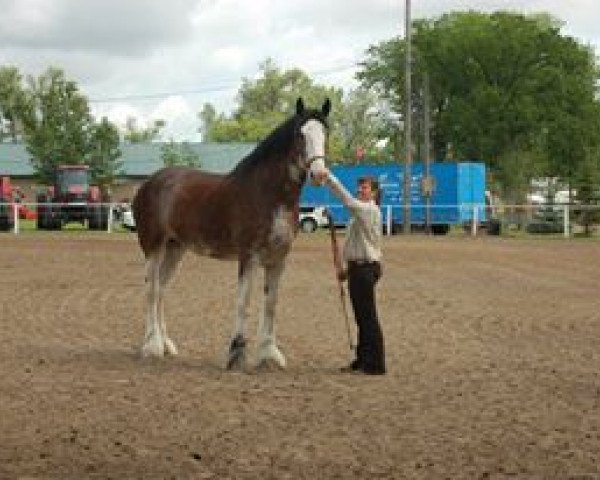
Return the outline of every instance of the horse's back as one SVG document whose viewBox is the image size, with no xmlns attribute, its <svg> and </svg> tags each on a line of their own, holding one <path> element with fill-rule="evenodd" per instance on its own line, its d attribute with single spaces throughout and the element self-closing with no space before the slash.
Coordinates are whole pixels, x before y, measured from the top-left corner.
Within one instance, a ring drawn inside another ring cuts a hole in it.
<svg viewBox="0 0 600 480">
<path fill-rule="evenodd" d="M 173 234 L 174 223 L 177 219 L 175 213 L 186 210 L 184 203 L 188 201 L 197 202 L 209 196 L 221 183 L 223 176 L 199 171 L 195 169 L 183 167 L 168 167 L 160 170 L 148 178 L 140 187 L 134 198 L 132 205 L 140 246 L 146 255 L 158 250 L 163 243 Z"/>
</svg>

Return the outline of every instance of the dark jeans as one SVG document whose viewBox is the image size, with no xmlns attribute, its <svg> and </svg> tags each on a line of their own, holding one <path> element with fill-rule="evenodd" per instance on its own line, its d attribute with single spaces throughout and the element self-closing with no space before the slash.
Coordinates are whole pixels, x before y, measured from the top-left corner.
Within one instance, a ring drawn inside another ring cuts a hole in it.
<svg viewBox="0 0 600 480">
<path fill-rule="evenodd" d="M 381 275 L 381 265 L 377 262 L 359 264 L 349 261 L 348 270 L 348 281 L 350 297 L 358 329 L 357 362 L 361 370 L 367 373 L 384 373 L 386 369 L 383 334 L 378 319 L 375 298 L 375 286 Z"/>
</svg>

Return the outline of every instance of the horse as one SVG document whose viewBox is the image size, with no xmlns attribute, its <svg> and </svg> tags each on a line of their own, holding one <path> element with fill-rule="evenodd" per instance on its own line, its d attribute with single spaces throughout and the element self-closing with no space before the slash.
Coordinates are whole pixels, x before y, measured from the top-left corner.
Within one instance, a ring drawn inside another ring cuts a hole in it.
<svg viewBox="0 0 600 480">
<path fill-rule="evenodd" d="M 235 260 L 239 262 L 234 332 L 230 343 L 226 369 L 244 369 L 246 365 L 246 341 L 245 326 L 253 276 L 260 265 L 264 270 L 264 306 L 258 329 L 258 366 L 272 364 L 283 369 L 286 365 L 286 358 L 276 344 L 274 320 L 279 285 L 288 252 L 298 231 L 299 198 L 302 186 L 316 169 L 324 167 L 326 142 L 328 131 L 327 118 L 331 108 L 330 100 L 326 99 L 320 109 L 306 109 L 301 96 L 296 103 L 295 114 L 278 126 L 227 174 L 213 174 L 186 167 L 166 167 L 151 175 L 140 187 L 132 203 L 139 244 L 145 258 L 146 308 L 145 333 L 141 356 L 177 355 L 177 347 L 167 333 L 163 304 L 164 292 L 186 251 L 223 260 Z"/>
</svg>

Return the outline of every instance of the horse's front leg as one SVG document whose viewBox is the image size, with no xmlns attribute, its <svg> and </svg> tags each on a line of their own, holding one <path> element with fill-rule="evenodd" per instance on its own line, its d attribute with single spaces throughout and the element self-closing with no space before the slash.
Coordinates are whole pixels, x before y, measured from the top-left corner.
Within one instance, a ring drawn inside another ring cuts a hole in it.
<svg viewBox="0 0 600 480">
<path fill-rule="evenodd" d="M 234 332 L 229 351 L 229 355 L 227 365 L 227 369 L 231 369 L 235 368 L 242 369 L 245 367 L 246 357 L 246 348 L 245 326 L 248 313 L 248 308 L 253 279 L 256 268 L 256 259 L 252 257 L 247 257 L 239 260 L 238 286 Z"/>
<path fill-rule="evenodd" d="M 285 368 L 286 364 L 286 359 L 277 346 L 274 330 L 274 318 L 280 280 L 284 269 L 285 261 L 282 259 L 274 265 L 265 266 L 265 279 L 264 292 L 265 296 L 263 313 L 259 324 L 258 333 L 258 365 L 261 366 L 273 362 L 281 368 Z"/>
</svg>

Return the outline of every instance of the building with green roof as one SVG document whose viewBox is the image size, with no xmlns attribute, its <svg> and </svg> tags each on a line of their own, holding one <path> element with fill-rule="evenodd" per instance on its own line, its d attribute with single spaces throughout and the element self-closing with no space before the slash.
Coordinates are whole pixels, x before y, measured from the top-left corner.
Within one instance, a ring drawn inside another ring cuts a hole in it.
<svg viewBox="0 0 600 480">
<path fill-rule="evenodd" d="M 225 173 L 231 170 L 239 161 L 253 150 L 256 144 L 250 143 L 190 143 L 189 145 L 199 156 L 202 169 L 214 173 Z M 124 176 L 132 178 L 145 178 L 163 166 L 161 159 L 161 149 L 162 143 L 140 143 L 138 144 L 120 144 L 122 155 L 120 159 L 123 163 Z M 24 144 L 0 143 L 0 175 L 20 178 L 33 177 L 34 173 L 29 160 L 30 156 Z"/>
<path fill-rule="evenodd" d="M 128 144 L 120 144 L 122 154 L 120 159 L 123 163 L 123 174 L 113 188 L 113 198 L 131 198 L 135 190 L 141 181 L 162 167 L 161 152 L 162 143 L 150 143 Z M 242 159 L 254 149 L 255 143 L 189 143 L 188 145 L 198 154 L 202 170 L 214 173 L 227 173 Z M 15 185 L 21 186 L 25 191 L 35 189 L 36 185 L 34 175 L 34 171 L 29 160 L 30 156 L 24 144 L 0 143 L 0 176 L 9 176 Z"/>
</svg>

